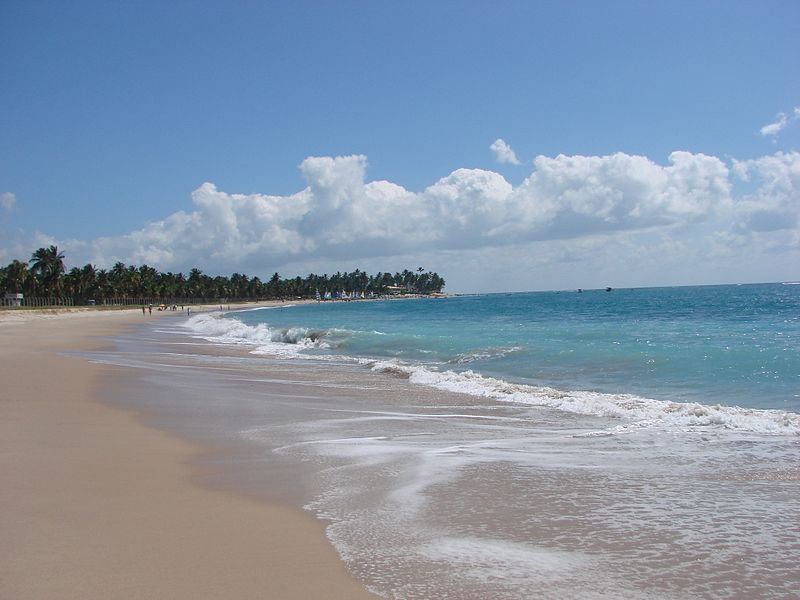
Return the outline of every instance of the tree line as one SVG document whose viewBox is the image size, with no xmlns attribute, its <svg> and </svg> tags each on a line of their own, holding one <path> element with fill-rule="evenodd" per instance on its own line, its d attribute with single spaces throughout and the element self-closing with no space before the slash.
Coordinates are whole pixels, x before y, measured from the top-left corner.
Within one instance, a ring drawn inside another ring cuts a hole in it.
<svg viewBox="0 0 800 600">
<path fill-rule="evenodd" d="M 90 264 L 65 271 L 64 254 L 52 245 L 46 248 L 40 248 L 33 253 L 29 262 L 14 260 L 0 270 L 0 289 L 4 293 L 22 293 L 27 297 L 69 298 L 76 304 L 84 304 L 90 300 L 100 303 L 107 303 L 126 298 L 179 299 L 198 301 L 217 299 L 234 299 L 249 300 L 296 297 L 313 298 L 318 294 L 343 292 L 381 295 L 399 291 L 424 294 L 441 292 L 446 281 L 436 273 L 419 268 L 415 271 L 405 270 L 401 272 L 370 275 L 357 269 L 352 272 L 319 275 L 311 274 L 305 277 L 283 278 L 276 272 L 267 282 L 237 272 L 229 276 L 211 276 L 194 267 L 187 276 L 183 273 L 161 272 L 148 265 L 135 266 L 118 262 L 109 269 L 98 269 Z"/>
</svg>

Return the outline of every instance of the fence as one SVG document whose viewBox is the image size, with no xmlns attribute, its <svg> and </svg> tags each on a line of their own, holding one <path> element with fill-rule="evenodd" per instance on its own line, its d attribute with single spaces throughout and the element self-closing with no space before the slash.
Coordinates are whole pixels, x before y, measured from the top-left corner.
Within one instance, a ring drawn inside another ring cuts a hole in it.
<svg viewBox="0 0 800 600">
<path fill-rule="evenodd" d="M 0 306 L 19 308 L 26 307 L 52 307 L 75 306 L 74 298 L 52 297 L 38 297 L 16 298 L 0 298 Z"/>
<path fill-rule="evenodd" d="M 226 304 L 232 301 L 226 298 L 219 299 L 215 298 L 171 298 L 149 297 L 120 297 L 106 298 L 98 300 L 68 297 L 16 297 L 6 298 L 0 297 L 0 307 L 9 308 L 34 308 L 86 306 L 158 306 L 162 304 L 170 306 L 174 305 L 215 304 Z"/>
</svg>

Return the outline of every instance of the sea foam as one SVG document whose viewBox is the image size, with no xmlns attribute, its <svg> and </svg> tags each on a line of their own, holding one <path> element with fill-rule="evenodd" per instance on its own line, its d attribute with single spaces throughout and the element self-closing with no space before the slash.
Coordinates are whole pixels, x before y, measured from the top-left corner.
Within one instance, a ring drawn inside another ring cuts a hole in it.
<svg viewBox="0 0 800 600">
<path fill-rule="evenodd" d="M 396 361 L 362 361 L 374 371 L 407 377 L 411 382 L 451 392 L 490 398 L 499 401 L 519 403 L 556 409 L 577 414 L 623 419 L 624 423 L 602 432 L 592 432 L 593 435 L 614 435 L 647 428 L 662 428 L 672 430 L 697 430 L 720 427 L 725 429 L 764 434 L 800 435 L 800 415 L 783 411 L 707 405 L 694 402 L 681 403 L 645 398 L 628 394 L 614 394 L 577 390 L 566 391 L 509 382 L 481 375 L 470 370 L 462 372 L 440 371 L 424 366 L 402 364 Z"/>
<path fill-rule="evenodd" d="M 778 410 L 743 408 L 734 406 L 708 405 L 695 402 L 672 402 L 625 394 L 614 394 L 583 390 L 561 390 L 505 381 L 472 371 L 439 370 L 435 365 L 411 364 L 396 360 L 380 360 L 336 355 L 337 360 L 354 361 L 367 367 L 374 372 L 406 378 L 412 383 L 445 391 L 492 399 L 498 401 L 550 408 L 575 414 L 620 419 L 620 423 L 606 430 L 589 432 L 580 435 L 620 435 L 644 429 L 662 429 L 670 431 L 704 431 L 716 429 L 774 435 L 800 435 L 800 414 Z M 332 336 L 347 334 L 342 330 L 315 330 L 303 327 L 271 328 L 266 324 L 248 325 L 236 319 L 213 313 L 204 313 L 192 317 L 183 324 L 195 335 L 213 343 L 243 345 L 252 348 L 251 353 L 283 358 L 335 358 L 331 355 L 303 353 L 311 349 L 326 350 L 338 345 L 330 342 Z M 490 349 L 472 354 L 477 357 L 487 353 L 505 354 L 516 351 L 516 347 Z M 451 363 L 462 364 L 472 359 L 464 357 Z"/>
<path fill-rule="evenodd" d="M 219 314 L 203 313 L 190 318 L 184 324 L 194 335 L 211 342 L 223 344 L 242 345 L 255 348 L 252 352 L 256 354 L 269 354 L 278 357 L 302 357 L 301 351 L 310 348 L 324 348 L 329 347 L 323 338 L 329 333 L 325 331 L 317 331 L 302 327 L 272 328 L 263 323 L 253 326 L 247 325 L 236 319 L 227 318 Z"/>
</svg>

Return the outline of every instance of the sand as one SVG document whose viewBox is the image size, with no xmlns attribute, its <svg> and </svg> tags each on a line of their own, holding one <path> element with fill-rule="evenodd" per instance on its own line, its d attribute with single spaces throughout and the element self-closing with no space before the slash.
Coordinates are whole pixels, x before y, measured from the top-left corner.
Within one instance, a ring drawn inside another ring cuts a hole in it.
<svg viewBox="0 0 800 600">
<path fill-rule="evenodd" d="M 97 401 L 112 391 L 97 386 L 131 374 L 118 367 L 93 364 L 59 352 L 103 347 L 101 336 L 112 335 L 147 318 L 168 318 L 176 313 L 157 313 L 145 318 L 139 308 L 133 310 L 74 312 L 58 315 L 0 311 L 0 598 L 26 599 L 159 598 L 328 598 L 373 598 L 348 572 L 325 537 L 323 524 L 296 507 L 268 504 L 227 491 L 201 487 L 193 475 L 192 459 L 202 450 L 143 424 L 135 414 Z"/>
</svg>

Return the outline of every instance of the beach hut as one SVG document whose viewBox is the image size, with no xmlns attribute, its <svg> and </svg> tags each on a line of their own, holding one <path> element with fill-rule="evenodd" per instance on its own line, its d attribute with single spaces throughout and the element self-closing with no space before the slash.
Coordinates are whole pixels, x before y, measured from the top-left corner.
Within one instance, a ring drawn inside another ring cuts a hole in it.
<svg viewBox="0 0 800 600">
<path fill-rule="evenodd" d="M 4 297 L 4 304 L 8 306 L 21 307 L 24 297 L 23 293 L 6 293 Z"/>
</svg>

